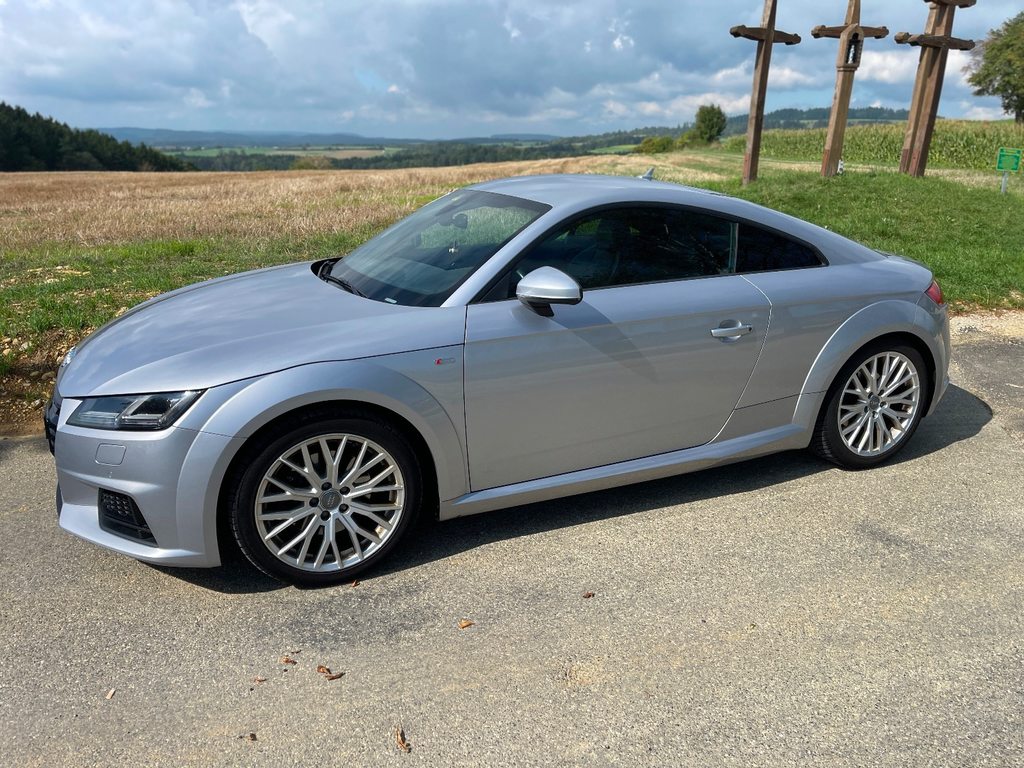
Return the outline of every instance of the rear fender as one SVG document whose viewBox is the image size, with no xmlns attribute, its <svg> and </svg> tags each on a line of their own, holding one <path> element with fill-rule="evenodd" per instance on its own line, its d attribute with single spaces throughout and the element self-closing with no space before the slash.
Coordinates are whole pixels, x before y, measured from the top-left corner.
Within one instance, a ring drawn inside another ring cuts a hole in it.
<svg viewBox="0 0 1024 768">
<path fill-rule="evenodd" d="M 818 354 L 807 375 L 795 408 L 794 422 L 809 430 L 813 429 L 824 397 L 841 370 L 850 359 L 854 352 L 877 338 L 893 333 L 911 334 L 921 341 L 930 353 L 936 372 L 930 394 L 933 408 L 944 384 L 948 362 L 943 338 L 945 330 L 940 318 L 929 314 L 916 304 L 901 300 L 885 300 L 867 306 L 855 313 L 838 328 Z"/>
</svg>

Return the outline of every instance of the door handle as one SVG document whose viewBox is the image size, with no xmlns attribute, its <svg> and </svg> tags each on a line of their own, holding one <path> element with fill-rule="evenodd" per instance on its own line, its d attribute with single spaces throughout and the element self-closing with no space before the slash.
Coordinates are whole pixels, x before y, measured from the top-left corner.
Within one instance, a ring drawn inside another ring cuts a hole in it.
<svg viewBox="0 0 1024 768">
<path fill-rule="evenodd" d="M 737 339 L 752 332 L 754 328 L 748 324 L 738 324 L 734 326 L 720 327 L 711 329 L 711 333 L 712 337 L 720 339 Z"/>
</svg>

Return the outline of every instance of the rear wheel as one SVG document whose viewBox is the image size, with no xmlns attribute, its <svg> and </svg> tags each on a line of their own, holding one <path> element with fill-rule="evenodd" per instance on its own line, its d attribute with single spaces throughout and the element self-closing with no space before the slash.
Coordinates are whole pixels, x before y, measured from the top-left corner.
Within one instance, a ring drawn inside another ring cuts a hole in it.
<svg viewBox="0 0 1024 768">
<path fill-rule="evenodd" d="M 289 582 L 310 585 L 325 585 L 347 581 L 382 559 L 396 545 L 419 511 L 422 486 L 418 461 L 400 433 L 386 423 L 367 418 L 308 418 L 281 431 L 257 454 L 240 475 L 228 508 L 234 535 L 245 557 L 266 573 Z"/>
<path fill-rule="evenodd" d="M 888 460 L 907 444 L 920 423 L 930 387 L 928 372 L 922 357 L 916 349 L 907 345 L 882 343 L 873 345 L 863 350 L 842 369 L 828 394 L 817 424 L 811 447 L 818 454 L 842 467 L 853 469 L 869 468 Z"/>
</svg>

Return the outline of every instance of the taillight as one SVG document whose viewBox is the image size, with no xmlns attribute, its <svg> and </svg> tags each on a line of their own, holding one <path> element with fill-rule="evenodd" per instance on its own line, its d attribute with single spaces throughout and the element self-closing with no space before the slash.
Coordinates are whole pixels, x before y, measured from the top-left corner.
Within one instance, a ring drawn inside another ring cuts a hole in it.
<svg viewBox="0 0 1024 768">
<path fill-rule="evenodd" d="M 937 281 L 933 280 L 925 293 L 932 301 L 938 305 L 942 305 L 945 303 L 942 291 Z"/>
</svg>

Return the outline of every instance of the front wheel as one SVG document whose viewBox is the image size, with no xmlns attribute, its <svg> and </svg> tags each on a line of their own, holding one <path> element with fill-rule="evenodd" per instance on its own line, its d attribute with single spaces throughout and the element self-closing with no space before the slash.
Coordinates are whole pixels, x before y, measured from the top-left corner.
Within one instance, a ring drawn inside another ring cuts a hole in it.
<svg viewBox="0 0 1024 768">
<path fill-rule="evenodd" d="M 930 384 L 928 372 L 921 354 L 911 346 L 884 343 L 870 346 L 852 359 L 841 371 L 828 394 L 817 424 L 811 447 L 816 453 L 840 466 L 851 469 L 869 468 L 888 460 L 908 443 L 923 417 Z"/>
<path fill-rule="evenodd" d="M 288 582 L 309 585 L 326 585 L 347 581 L 380 560 L 396 545 L 420 509 L 422 484 L 417 459 L 401 435 L 386 423 L 366 418 L 309 418 L 280 432 L 252 459 L 239 478 L 227 509 L 236 539 L 244 555 L 262 571 Z"/>
</svg>

